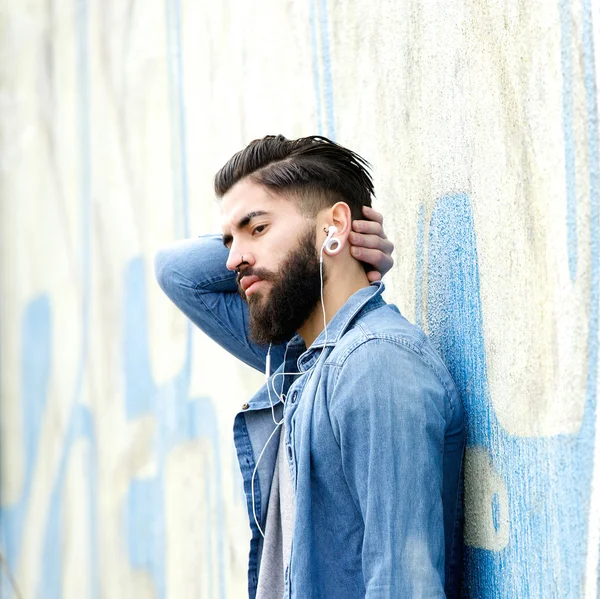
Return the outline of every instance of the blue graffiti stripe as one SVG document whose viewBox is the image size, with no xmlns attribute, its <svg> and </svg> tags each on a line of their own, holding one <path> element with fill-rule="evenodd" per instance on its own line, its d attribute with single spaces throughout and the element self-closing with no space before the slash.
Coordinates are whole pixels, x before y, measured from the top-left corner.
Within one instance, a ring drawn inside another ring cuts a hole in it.
<svg viewBox="0 0 600 599">
<path fill-rule="evenodd" d="M 3 507 L 0 511 L 0 522 L 2 533 L 2 544 L 6 549 L 6 558 L 12 571 L 15 571 L 20 553 L 26 514 L 29 504 L 35 466 L 37 461 L 42 422 L 47 408 L 48 390 L 51 368 L 51 355 L 52 323 L 49 297 L 45 294 L 32 299 L 25 307 L 21 327 L 20 382 L 21 388 L 20 409 L 25 461 L 23 489 L 17 502 L 11 506 Z"/>
<path fill-rule="evenodd" d="M 320 55 L 318 47 L 317 36 L 316 11 L 316 0 L 310 0 L 310 26 L 312 57 L 313 79 L 315 89 L 318 133 L 322 135 L 324 134 L 322 112 L 321 87 L 321 83 L 319 69 L 319 57 Z"/>
<path fill-rule="evenodd" d="M 584 64 L 586 99 L 588 122 L 587 132 L 590 193 L 590 306 L 588 340 L 588 362 L 587 395 L 583 421 L 580 437 L 587 443 L 587 450 L 582 457 L 585 470 L 593 468 L 593 442 L 595 434 L 596 442 L 600 442 L 600 431 L 594 431 L 595 415 L 597 404 L 598 347 L 600 286 L 600 236 L 599 231 L 600 221 L 599 184 L 598 119 L 597 88 L 592 18 L 590 0 L 582 0 L 582 41 Z M 587 516 L 589 498 L 584 503 Z M 587 527 L 583 538 L 587 539 Z"/>
<path fill-rule="evenodd" d="M 324 94 L 326 114 L 327 130 L 327 136 L 334 141 L 336 137 L 334 111 L 334 100 L 332 74 L 331 57 L 329 35 L 327 0 L 319 0 L 320 4 L 320 15 L 321 45 L 323 66 L 324 86 Z"/>
<path fill-rule="evenodd" d="M 148 319 L 146 300 L 139 291 L 144 288 L 144 276 L 139 259 L 129 262 L 125 272 L 124 283 L 125 300 L 124 305 L 124 345 L 123 352 L 124 368 L 126 373 L 136 373 L 136 376 L 129 376 L 125 378 L 125 409 L 127 419 L 132 419 L 155 410 L 157 391 L 151 374 L 150 357 L 147 349 L 149 345 L 147 325 Z"/>
<path fill-rule="evenodd" d="M 167 46 L 166 50 L 169 84 L 168 88 L 169 96 L 169 106 L 171 125 L 170 146 L 171 144 L 171 165 L 174 207 L 175 205 L 174 234 L 175 238 L 181 237 L 182 233 L 179 218 L 180 208 L 179 199 L 181 195 L 180 191 L 181 179 L 177 176 L 178 170 L 178 164 L 177 151 L 179 147 L 176 133 L 178 129 L 172 125 L 176 120 L 176 112 L 178 104 L 175 95 L 175 71 L 171 57 L 173 50 L 173 36 L 171 0 L 165 0 L 165 5 L 166 17 L 165 21 L 166 29 L 166 42 Z"/>
<path fill-rule="evenodd" d="M 77 40 L 77 76 L 79 127 L 79 146 L 82 159 L 81 169 L 80 202 L 82 213 L 82 236 L 81 243 L 83 259 L 81 278 L 83 282 L 83 292 L 81 300 L 82 320 L 82 338 L 80 362 L 74 394 L 70 428 L 77 434 L 85 436 L 91 444 L 88 455 L 89 515 L 89 543 L 90 598 L 97 598 L 100 592 L 98 554 L 97 477 L 97 448 L 91 412 L 84 406 L 75 404 L 82 399 L 83 382 L 89 349 L 91 299 L 92 255 L 92 198 L 91 187 L 92 175 L 91 142 L 90 93 L 89 58 L 90 54 L 89 43 L 89 23 L 90 17 L 88 0 L 77 0 L 76 22 Z M 42 590 L 42 594 L 45 599 L 51 597 Z M 57 539 L 53 539 L 55 548 Z M 63 484 L 59 482 L 61 490 Z"/>
<path fill-rule="evenodd" d="M 567 214 L 566 223 L 568 262 L 571 280 L 575 280 L 577 272 L 577 204 L 576 181 L 574 128 L 573 93 L 572 20 L 571 0 L 559 0 L 560 16 L 561 40 L 562 90 L 563 124 L 565 164 L 566 190 L 566 210 Z"/>
<path fill-rule="evenodd" d="M 583 423 L 578 435 L 560 435 L 550 438 L 518 438 L 507 434 L 498 421 L 489 397 L 481 299 L 479 292 L 479 270 L 472 210 L 466 193 L 442 197 L 435 206 L 430 223 L 428 263 L 428 319 L 430 336 L 448 365 L 459 389 L 467 414 L 467 442 L 469 447 L 480 446 L 488 451 L 493 465 L 507 486 L 510 519 L 510 543 L 501 551 L 490 551 L 472 547 L 466 547 L 464 589 L 468 597 L 486 597 L 492 587 L 497 596 L 581 596 L 585 557 L 585 542 L 591 478 L 591 465 L 588 458 L 593 441 L 595 396 L 588 387 Z M 492 524 L 499 514 L 491 504 Z M 588 359 L 596 358 L 597 354 L 590 352 Z"/>
<path fill-rule="evenodd" d="M 425 206 L 421 203 L 418 213 L 416 245 L 415 286 L 415 321 L 418 326 L 422 328 L 423 322 L 423 292 L 425 237 Z"/>
<path fill-rule="evenodd" d="M 464 194 L 443 197 L 435 206 L 430 223 L 428 255 L 427 324 L 430 336 L 444 358 L 466 406 L 468 441 L 469 445 L 481 445 L 485 443 L 488 426 L 483 429 L 473 425 L 488 418 L 488 406 L 480 401 L 486 394 L 486 371 L 481 300 L 479 294 L 479 274 L 476 251 L 476 243 L 468 197 Z"/>
<path fill-rule="evenodd" d="M 187 163 L 186 118 L 184 95 L 182 47 L 181 40 L 181 7 L 180 0 L 166 0 L 167 54 L 167 62 L 169 77 L 170 118 L 171 140 L 171 156 L 175 212 L 174 216 L 175 228 L 175 237 L 179 238 L 182 234 L 186 237 L 190 235 L 189 214 Z M 187 324 L 186 355 L 186 368 L 188 382 L 191 376 L 192 346 L 192 323 L 188 320 Z"/>
<path fill-rule="evenodd" d="M 183 62 L 181 38 L 181 0 L 166 0 L 167 54 L 167 63 L 169 75 L 169 89 L 170 111 L 171 115 L 173 183 L 176 212 L 175 216 L 176 228 L 175 237 L 189 236 L 189 204 L 187 163 L 186 114 L 185 110 L 183 76 Z M 177 224 L 182 223 L 181 229 Z"/>
<path fill-rule="evenodd" d="M 150 480 L 133 480 L 130 484 L 125 508 L 124 519 L 127 532 L 127 545 L 130 564 L 134 568 L 148 571 L 153 573 L 155 578 L 164 578 L 163 561 L 164 537 L 165 533 L 162 519 L 156 515 L 163 513 L 162 496 L 162 479 L 154 478 Z M 164 596 L 164 588 L 162 594 L 156 596 Z"/>
<path fill-rule="evenodd" d="M 492 516 L 494 531 L 498 532 L 500 528 L 500 502 L 499 498 L 498 493 L 494 493 L 492 500 Z"/>
<path fill-rule="evenodd" d="M 183 64 L 183 56 L 181 40 L 181 0 L 174 0 L 175 30 L 177 34 L 176 38 L 177 42 L 176 64 L 179 110 L 179 130 L 180 152 L 180 160 L 182 204 L 182 216 L 184 227 L 184 237 L 190 236 L 189 223 L 189 199 L 188 184 L 187 161 L 187 135 L 184 91 Z"/>
<path fill-rule="evenodd" d="M 188 210 L 187 173 L 185 162 L 186 153 L 185 122 L 183 96 L 182 67 L 180 25 L 180 8 L 178 0 L 165 0 L 167 56 L 169 104 L 171 127 L 171 156 L 173 195 L 175 210 L 174 220 L 175 226 L 174 237 L 178 238 L 189 235 L 187 217 Z"/>
<path fill-rule="evenodd" d="M 70 416 L 68 431 L 63 447 L 58 475 L 51 493 L 48 514 L 45 527 L 43 546 L 42 575 L 36 595 L 39 599 L 58 598 L 63 596 L 62 564 L 64 540 L 62 532 L 66 515 L 65 509 L 68 504 L 64 501 L 63 491 L 72 448 L 76 439 L 86 439 L 89 444 L 88 465 L 88 487 L 89 499 L 88 514 L 89 518 L 88 545 L 90 552 L 89 564 L 91 577 L 87 597 L 99 597 L 97 541 L 97 473 L 96 469 L 97 459 L 97 445 L 95 435 L 93 417 L 91 411 L 80 403 L 75 403 Z"/>
</svg>

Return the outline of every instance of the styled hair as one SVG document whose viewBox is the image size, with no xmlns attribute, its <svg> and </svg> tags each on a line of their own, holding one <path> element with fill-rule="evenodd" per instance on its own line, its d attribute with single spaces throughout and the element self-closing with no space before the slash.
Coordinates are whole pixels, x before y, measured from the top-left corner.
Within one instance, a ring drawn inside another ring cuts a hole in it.
<svg viewBox="0 0 600 599">
<path fill-rule="evenodd" d="M 222 198 L 236 183 L 245 178 L 263 186 L 268 190 L 297 202 L 302 213 L 313 218 L 319 211 L 340 201 L 346 202 L 350 208 L 353 220 L 362 218 L 362 206 L 371 206 L 374 189 L 369 163 L 359 155 L 322 136 L 312 136 L 290 140 L 281 135 L 271 135 L 253 141 L 245 148 L 234 155 L 215 175 L 214 188 L 218 199 Z"/>
</svg>

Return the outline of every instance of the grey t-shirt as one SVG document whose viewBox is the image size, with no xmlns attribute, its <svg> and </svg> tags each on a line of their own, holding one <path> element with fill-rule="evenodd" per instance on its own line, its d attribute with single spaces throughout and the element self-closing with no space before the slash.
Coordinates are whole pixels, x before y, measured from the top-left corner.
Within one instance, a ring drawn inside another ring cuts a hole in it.
<svg viewBox="0 0 600 599">
<path fill-rule="evenodd" d="M 282 599 L 284 595 L 284 580 L 285 570 L 289 562 L 291 544 L 294 508 L 294 498 L 289 467 L 286 456 L 285 435 L 286 429 L 282 423 L 277 457 L 267 510 L 262 556 L 259 569 L 256 599 Z"/>
</svg>

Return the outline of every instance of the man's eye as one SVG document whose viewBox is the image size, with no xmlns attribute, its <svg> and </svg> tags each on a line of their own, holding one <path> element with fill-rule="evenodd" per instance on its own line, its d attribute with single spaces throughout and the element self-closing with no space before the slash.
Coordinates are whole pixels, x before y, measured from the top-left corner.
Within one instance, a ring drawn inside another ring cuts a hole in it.
<svg viewBox="0 0 600 599">
<path fill-rule="evenodd" d="M 262 224 L 264 225 L 259 225 L 253 229 L 253 235 L 262 233 L 267 226 L 266 224 Z"/>
</svg>

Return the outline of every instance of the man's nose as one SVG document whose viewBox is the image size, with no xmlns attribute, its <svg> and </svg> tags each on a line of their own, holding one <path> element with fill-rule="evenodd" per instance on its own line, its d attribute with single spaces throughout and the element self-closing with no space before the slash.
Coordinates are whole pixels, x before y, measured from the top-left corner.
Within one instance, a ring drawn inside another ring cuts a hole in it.
<svg viewBox="0 0 600 599">
<path fill-rule="evenodd" d="M 240 246 L 232 246 L 226 263 L 226 267 L 230 270 L 234 271 L 238 269 L 241 264 L 246 264 L 253 265 L 253 259 L 252 255 L 248 252 L 244 252 Z"/>
</svg>

